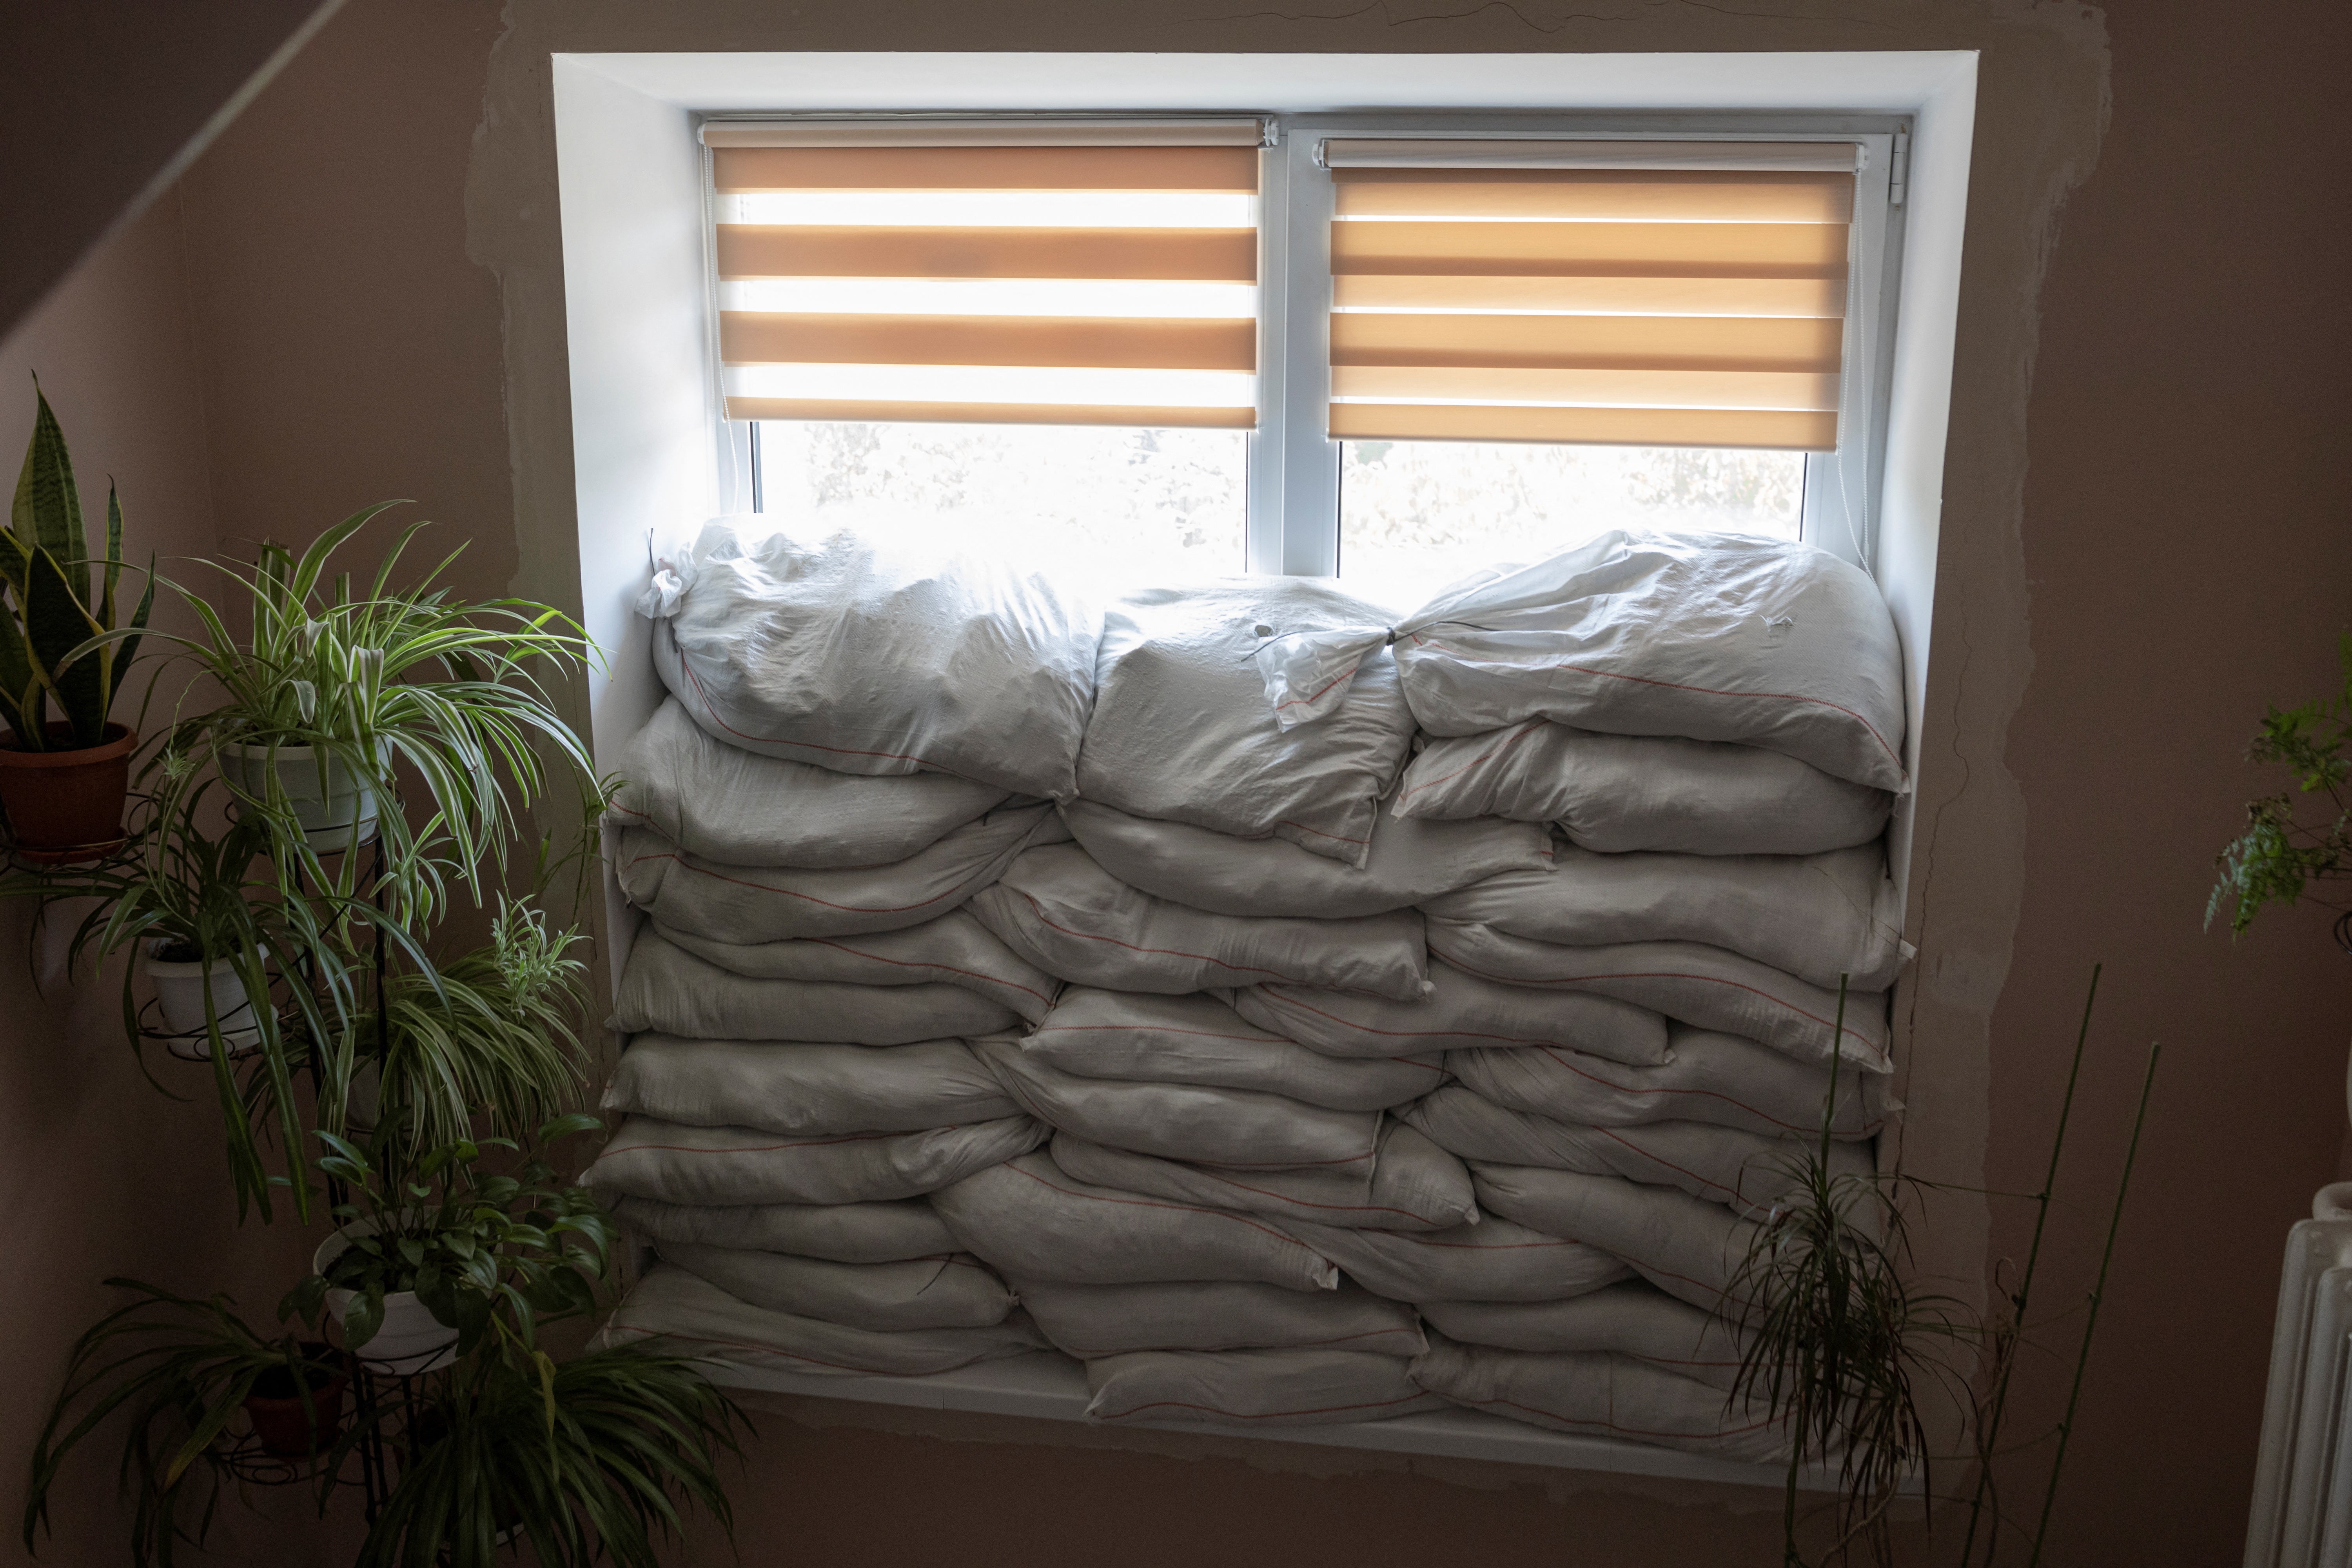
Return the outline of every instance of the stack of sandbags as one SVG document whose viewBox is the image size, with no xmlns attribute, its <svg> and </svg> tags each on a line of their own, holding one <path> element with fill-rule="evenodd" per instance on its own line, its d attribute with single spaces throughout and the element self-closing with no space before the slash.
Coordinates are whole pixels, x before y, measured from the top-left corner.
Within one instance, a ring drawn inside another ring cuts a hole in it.
<svg viewBox="0 0 2352 1568">
<path fill-rule="evenodd" d="M 1035 1149 L 1046 1136 L 973 1054 L 971 1039 L 1045 1017 L 1059 983 L 1013 953 L 964 908 L 1028 846 L 1066 839 L 1048 796 L 1067 795 L 1089 695 L 1097 623 L 1049 584 L 980 562 L 926 562 L 853 534 L 749 537 L 719 522 L 664 572 L 640 607 L 657 620 L 656 662 L 673 695 L 628 748 L 614 813 L 622 889 L 651 920 L 633 943 L 616 992 L 614 1024 L 631 1037 L 604 1101 L 625 1120 L 583 1179 L 661 1258 L 607 1328 L 607 1341 L 663 1340 L 731 1360 L 819 1372 L 922 1373 L 1045 1347 L 1003 1279 L 955 1243 L 927 1195 Z"/>
<path fill-rule="evenodd" d="M 1757 1220 L 1785 1196 L 1835 1082 L 1833 1173 L 1862 1173 L 1887 1112 L 1885 989 L 1906 956 L 1879 839 L 1901 776 L 1900 660 L 1875 587 L 1820 552 L 1764 540 L 1612 535 L 1553 561 L 1471 579 L 1399 627 L 1325 582 L 1267 577 L 1129 595 L 1092 630 L 1052 586 L 1003 569 L 920 568 L 853 538 L 747 544 L 716 528 L 646 595 L 673 702 L 649 729 L 619 813 L 623 887 L 653 917 L 622 977 L 616 1021 L 637 1034 L 608 1102 L 630 1116 L 589 1179 L 665 1256 L 612 1331 L 764 1345 L 840 1363 L 919 1370 L 1047 1342 L 1086 1363 L 1096 1419 L 1240 1426 L 1381 1419 L 1449 1402 L 1553 1427 L 1756 1458 L 1778 1453 L 1784 1435 L 1726 1396 L 1741 1355 L 1731 1289 Z M 743 1327 L 742 1313 L 863 1336 L 858 1347 Z"/>
<path fill-rule="evenodd" d="M 1861 1174 L 1888 1105 L 1885 990 L 1908 955 L 1880 837 L 1904 776 L 1900 653 L 1885 604 L 1864 574 L 1811 547 L 1759 539 L 1612 534 L 1546 563 L 1468 578 L 1396 628 L 1283 625 L 1257 657 L 1275 721 L 1310 730 L 1392 642 L 1403 695 L 1423 734 L 1389 807 L 1398 821 L 1460 825 L 1496 818 L 1553 825 L 1566 837 L 1549 872 L 1507 871 L 1416 903 L 1426 918 L 1433 993 L 1405 1008 L 1276 982 L 1237 995 L 1240 1016 L 1322 1047 L 1444 1041 L 1451 1082 L 1400 1113 L 1410 1125 L 1471 1163 L 1486 1215 L 1601 1247 L 1646 1277 L 1590 1297 L 1503 1308 L 1423 1296 L 1416 1303 L 1437 1332 L 1417 1374 L 1448 1398 L 1570 1430 L 1621 1431 L 1631 1410 L 1664 1442 L 1735 1453 L 1777 1447 L 1780 1435 L 1749 1423 L 1693 1371 L 1738 1360 L 1718 1320 L 1753 1226 L 1798 1180 L 1798 1154 L 1817 1138 L 1837 1067 L 1832 1173 Z M 1538 996 L 1588 1004 L 1585 1017 L 1538 1011 Z"/>
<path fill-rule="evenodd" d="M 1078 763 L 1080 797 L 1063 807 L 1075 843 L 1030 848 L 971 904 L 975 914 L 1021 956 L 1071 984 L 1047 1019 L 1024 1035 L 978 1043 L 1009 1095 L 1057 1131 L 1051 1151 L 974 1178 L 938 1200 L 959 1240 L 1007 1272 L 1048 1339 L 1087 1363 L 1096 1418 L 1257 1425 L 1382 1419 L 1436 1404 L 1408 1377 L 1408 1359 L 1426 1349 L 1405 1291 L 1330 1265 L 1342 1252 L 1391 1245 L 1416 1258 L 1525 1262 L 1523 1291 L 1558 1289 L 1572 1255 L 1587 1273 L 1615 1277 L 1622 1266 L 1561 1242 L 1544 1259 L 1454 1240 L 1481 1226 L 1464 1164 L 1387 1114 L 1444 1081 L 1436 1050 L 1328 1054 L 1238 1016 L 1232 988 L 1273 982 L 1405 1007 L 1430 985 L 1418 901 L 1508 870 L 1541 873 L 1551 862 L 1548 832 L 1536 823 L 1399 823 L 1382 807 L 1412 732 L 1391 671 L 1368 676 L 1326 727 L 1288 734 L 1265 721 L 1250 657 L 1277 618 L 1339 624 L 1368 611 L 1325 583 L 1268 578 L 1149 592 L 1118 602 L 1108 615 L 1093 712 Z"/>
</svg>

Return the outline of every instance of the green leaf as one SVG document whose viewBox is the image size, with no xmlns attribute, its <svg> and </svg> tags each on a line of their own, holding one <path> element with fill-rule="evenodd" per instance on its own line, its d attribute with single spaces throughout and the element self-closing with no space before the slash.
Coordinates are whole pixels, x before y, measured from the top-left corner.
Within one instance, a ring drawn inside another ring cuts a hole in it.
<svg viewBox="0 0 2352 1568">
<path fill-rule="evenodd" d="M 94 746 L 103 739 L 107 690 L 99 661 L 86 658 L 65 663 L 73 651 L 89 637 L 103 629 L 93 625 L 84 602 L 73 593 L 64 568 L 47 549 L 37 549 L 29 559 L 24 620 L 34 665 L 59 703 L 76 746 Z"/>
<path fill-rule="evenodd" d="M 33 675 L 28 648 L 15 614 L 0 612 L 0 717 L 4 717 L 25 750 L 43 750 L 46 738 L 41 721 L 45 717 L 46 700 Z M 14 553 L 0 549 L 0 554 Z"/>
<path fill-rule="evenodd" d="M 343 1340 L 347 1348 L 357 1350 L 363 1347 L 374 1338 L 383 1323 L 384 1292 L 381 1284 L 371 1283 L 365 1289 L 355 1294 L 342 1319 Z"/>
<path fill-rule="evenodd" d="M 89 598 L 86 534 L 69 454 L 57 419 L 37 384 L 37 418 L 12 504 L 11 528 L 26 544 L 49 552 L 62 571 L 64 580 L 79 605 L 86 605 Z"/>
</svg>

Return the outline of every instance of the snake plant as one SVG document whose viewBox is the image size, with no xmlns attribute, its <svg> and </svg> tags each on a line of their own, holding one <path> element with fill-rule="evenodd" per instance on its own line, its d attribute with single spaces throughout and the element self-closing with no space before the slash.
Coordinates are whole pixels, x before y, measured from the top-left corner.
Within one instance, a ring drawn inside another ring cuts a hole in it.
<svg viewBox="0 0 2352 1568">
<path fill-rule="evenodd" d="M 92 562 L 68 449 L 51 408 L 37 389 L 37 416 L 0 552 L 0 584 L 5 584 L 10 614 L 0 615 L 0 710 L 21 751 L 84 750 L 105 742 L 108 713 L 129 669 L 153 604 L 153 573 L 127 627 L 117 626 L 117 595 L 122 563 L 122 519 L 118 495 L 110 485 L 104 556 Z M 60 735 L 50 731 L 50 706 L 53 700 L 65 728 Z M 91 601 L 92 565 L 99 567 L 99 597 Z"/>
</svg>

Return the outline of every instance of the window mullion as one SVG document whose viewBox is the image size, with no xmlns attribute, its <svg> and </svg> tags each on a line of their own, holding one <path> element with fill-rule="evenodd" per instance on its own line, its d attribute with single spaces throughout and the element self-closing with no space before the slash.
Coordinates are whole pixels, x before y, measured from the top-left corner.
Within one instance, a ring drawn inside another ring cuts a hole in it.
<svg viewBox="0 0 2352 1568">
<path fill-rule="evenodd" d="M 1281 404 L 1280 556 L 1275 569 L 1288 574 L 1333 575 L 1339 571 L 1339 444 L 1328 437 L 1329 275 L 1328 266 L 1331 185 L 1328 174 L 1312 161 L 1318 135 L 1286 132 L 1281 150 L 1285 170 L 1285 265 L 1281 279 Z"/>
</svg>

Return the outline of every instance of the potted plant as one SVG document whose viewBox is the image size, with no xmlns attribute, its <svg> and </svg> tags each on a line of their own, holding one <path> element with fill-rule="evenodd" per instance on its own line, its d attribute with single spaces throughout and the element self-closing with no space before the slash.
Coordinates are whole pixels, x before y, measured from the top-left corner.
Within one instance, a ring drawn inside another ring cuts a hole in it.
<svg viewBox="0 0 2352 1568">
<path fill-rule="evenodd" d="M 553 1363 L 520 1335 L 492 1338 L 438 1382 L 405 1438 L 408 1456 L 356 1559 L 360 1568 L 486 1568 L 524 1541 L 541 1568 L 583 1568 L 607 1561 L 616 1568 L 658 1568 L 657 1542 L 679 1526 L 683 1504 L 708 1510 L 731 1536 L 732 1518 L 719 1474 L 719 1452 L 740 1453 L 733 1429 L 743 1413 L 686 1358 L 611 1348 Z"/>
<path fill-rule="evenodd" d="M 588 940 L 574 930 L 551 931 L 541 910 L 501 898 L 488 944 L 427 970 L 398 969 L 386 974 L 379 1007 L 355 1016 L 328 1044 L 319 1103 L 320 1123 L 330 1131 L 367 1134 L 381 1123 L 404 1126 L 412 1152 L 459 1142 L 484 1113 L 495 1130 L 510 1137 L 527 1134 L 572 1104 L 584 1081 L 581 1032 L 585 964 L 572 952 Z"/>
<path fill-rule="evenodd" d="M 127 952 L 139 956 L 121 974 L 121 1006 L 125 1030 L 135 1049 L 159 1037 L 173 1055 L 211 1063 L 242 1214 L 252 1204 L 269 1218 L 273 1184 L 290 1184 L 297 1213 L 308 1215 L 310 1183 L 273 1183 L 262 1150 L 261 1128 L 273 1123 L 282 1148 L 299 1151 L 308 1140 L 293 1079 L 309 1040 L 327 1038 L 358 1010 L 360 986 L 368 966 L 355 938 L 372 931 L 415 964 L 425 960 L 404 925 L 364 899 L 314 887 L 289 892 L 275 878 L 257 871 L 276 840 L 273 824 L 261 816 L 236 819 L 214 834 L 205 826 L 219 811 L 202 784 L 179 794 L 170 820 L 153 806 L 135 858 L 27 873 L 0 889 L 43 901 L 96 900 L 76 925 L 68 952 L 73 963 Z M 158 1017 L 148 1021 L 138 994 L 142 976 L 155 988 Z M 282 993 L 291 1032 L 282 1024 L 277 996 Z M 241 1079 L 232 1061 L 250 1057 Z"/>
<path fill-rule="evenodd" d="M 267 816 L 277 825 L 279 879 L 286 887 L 359 890 L 361 857 L 342 853 L 331 870 L 322 858 L 377 840 L 384 847 L 383 892 L 402 921 L 420 925 L 437 911 L 446 878 L 453 873 L 482 899 L 481 868 L 501 863 L 515 816 L 547 786 L 542 747 L 592 800 L 598 796 L 587 750 L 556 712 L 536 670 L 570 671 L 583 663 L 590 645 L 573 622 L 549 606 L 518 600 L 467 602 L 433 585 L 457 552 L 406 588 L 391 580 L 423 522 L 409 525 L 385 553 L 364 594 L 327 570 L 335 552 L 392 501 L 353 513 L 299 553 L 266 542 L 251 566 L 214 563 L 242 601 L 232 615 L 173 582 L 202 629 L 194 638 L 156 633 L 226 697 L 216 707 L 176 720 L 143 773 L 167 807 L 209 771 L 224 782 L 240 813 Z M 417 826 L 396 805 L 403 769 L 422 782 L 425 816 Z"/>
<path fill-rule="evenodd" d="M 403 1126 L 380 1124 L 367 1152 L 330 1132 L 319 1135 L 329 1150 L 317 1163 L 322 1174 L 345 1184 L 352 1199 L 333 1208 L 339 1227 L 317 1250 L 312 1272 L 281 1303 L 281 1319 L 298 1314 L 316 1327 L 323 1312 L 339 1325 L 344 1345 L 370 1365 L 401 1376 L 434 1370 L 473 1350 L 501 1305 L 521 1313 L 585 1311 L 593 1303 L 592 1281 L 606 1273 L 612 1240 L 612 1223 L 583 1189 L 557 1185 L 551 1165 L 535 1156 L 510 1176 L 476 1169 L 486 1150 L 519 1148 L 512 1140 L 460 1141 L 433 1149 L 409 1167 Z M 604 1126 L 593 1116 L 559 1116 L 540 1130 L 540 1143 Z"/>
<path fill-rule="evenodd" d="M 1790 1433 L 1783 1497 L 1783 1563 L 1803 1568 L 1798 1484 L 1809 1461 L 1832 1468 L 1837 1496 L 1826 1506 L 1832 1534 L 1818 1562 L 1893 1563 L 1892 1507 L 1913 1485 L 1932 1502 L 1930 1419 L 1922 1402 L 1938 1392 L 1948 1398 L 1977 1474 L 1958 1562 L 1965 1568 L 1991 1564 L 2007 1532 L 2027 1533 L 2000 1508 L 1998 1469 L 2033 1444 L 2002 1444 L 2008 1393 L 2025 1345 L 2037 1266 L 2088 1037 L 2099 973 L 2095 967 L 2042 1189 L 2032 1194 L 1973 1194 L 2022 1198 L 2036 1205 L 2032 1238 L 2021 1273 L 1992 1314 L 1979 1317 L 1953 1297 L 1920 1290 L 1911 1275 L 1906 1203 L 1943 1185 L 1900 1171 L 1832 1173 L 1830 1159 L 1840 1059 L 1833 1050 L 1820 1134 L 1780 1165 L 1792 1181 L 1787 1194 L 1749 1233 L 1726 1292 L 1729 1317 L 1744 1342 L 1727 1405 L 1759 1412 Z M 2031 1537 L 2028 1568 L 2041 1562 L 2159 1056 L 2152 1046 L 2106 1230 L 2106 1242 L 2074 1358 L 2071 1385 Z M 1842 982 L 1832 1040 L 1841 1037 L 1847 997 Z M 1978 1358 L 1977 1378 L 1966 1375 L 1971 1354 Z"/>
<path fill-rule="evenodd" d="M 137 1296 L 81 1335 L 73 1349 L 66 1379 L 35 1447 L 22 1535 L 28 1553 L 49 1525 L 49 1494 L 67 1456 L 120 1413 L 125 1416 L 120 1479 L 131 1505 L 132 1562 L 170 1564 L 178 1543 L 201 1544 L 241 1445 L 235 1427 L 241 1414 L 250 1425 L 254 1448 L 284 1462 L 334 1452 L 345 1375 L 336 1357 L 291 1335 L 265 1337 L 245 1322 L 226 1295 L 196 1301 L 135 1280 L 113 1278 L 106 1283 Z"/>
<path fill-rule="evenodd" d="M 99 562 L 99 597 L 91 603 L 91 562 L 69 453 L 53 413 L 37 387 L 37 416 L 0 552 L 0 577 L 9 602 L 0 616 L 0 711 L 9 733 L 0 743 L 0 791 L 19 857 L 33 864 L 60 864 L 99 858 L 121 844 L 131 757 L 140 742 L 134 730 L 107 719 L 147 623 L 153 598 L 153 573 L 127 627 L 117 626 L 117 590 L 122 567 L 120 500 L 110 486 L 105 552 Z"/>
<path fill-rule="evenodd" d="M 2294 787 L 2248 803 L 2246 830 L 2217 856 L 2218 877 L 2205 912 L 2208 925 L 2227 906 L 2231 936 L 2242 935 L 2266 904 L 2292 905 L 2306 898 L 2314 882 L 2333 882 L 2352 875 L 2352 762 L 2344 752 L 2352 738 L 2352 635 L 2339 643 L 2343 683 L 2339 692 L 2290 709 L 2268 708 L 2247 753 L 2250 761 L 2287 766 Z M 2352 911 L 2340 916 L 2335 931 L 2339 944 L 2352 952 Z M 2315 815 L 2298 809 L 2298 796 L 2325 807 Z M 2343 909 L 2337 901 L 2321 900 L 2327 907 Z"/>
</svg>

